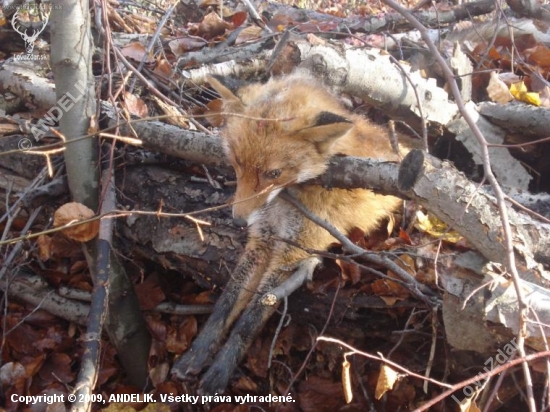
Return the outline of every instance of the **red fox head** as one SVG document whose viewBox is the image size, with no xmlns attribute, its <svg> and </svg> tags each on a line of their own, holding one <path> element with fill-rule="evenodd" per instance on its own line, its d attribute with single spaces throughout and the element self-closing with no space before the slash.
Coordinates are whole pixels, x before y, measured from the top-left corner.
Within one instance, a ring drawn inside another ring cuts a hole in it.
<svg viewBox="0 0 550 412">
<path fill-rule="evenodd" d="M 320 175 L 325 171 L 328 159 L 334 154 L 331 149 L 335 141 L 349 132 L 355 124 L 345 117 L 350 114 L 342 109 L 337 99 L 310 79 L 302 75 L 293 75 L 280 79 L 272 80 L 265 85 L 255 84 L 239 89 L 236 95 L 215 78 L 209 78 L 209 82 L 223 99 L 226 124 L 223 134 L 226 152 L 236 172 L 237 180 L 237 188 L 233 208 L 233 218 L 246 220 L 249 226 L 259 218 L 259 213 L 263 207 L 274 199 L 284 187 L 305 181 Z"/>
</svg>

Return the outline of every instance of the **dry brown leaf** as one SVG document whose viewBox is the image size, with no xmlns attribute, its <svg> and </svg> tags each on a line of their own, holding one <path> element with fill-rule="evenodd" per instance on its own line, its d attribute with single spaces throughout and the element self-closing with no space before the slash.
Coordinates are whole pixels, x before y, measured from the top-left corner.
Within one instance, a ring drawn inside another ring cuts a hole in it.
<svg viewBox="0 0 550 412">
<path fill-rule="evenodd" d="M 219 16 L 216 12 L 211 12 L 205 16 L 203 20 L 199 26 L 199 35 L 205 38 L 211 39 L 217 36 L 224 34 L 226 29 L 230 29 L 233 28 L 232 24 L 224 21 Z"/>
<path fill-rule="evenodd" d="M 235 12 L 231 17 L 231 21 L 232 23 L 235 28 L 239 27 L 246 22 L 248 15 L 248 13 L 244 11 L 238 11 L 240 12 Z M 224 13 L 224 16 L 228 16 L 228 15 Z"/>
<path fill-rule="evenodd" d="M 170 49 L 175 56 L 179 57 L 185 53 L 191 51 L 200 49 L 207 45 L 207 41 L 200 37 L 194 36 L 187 36 L 185 37 L 181 37 L 173 40 L 168 43 Z"/>
<path fill-rule="evenodd" d="M 127 109 L 129 113 L 140 118 L 148 117 L 148 109 L 146 105 L 142 99 L 135 95 L 124 91 L 124 97 L 123 106 Z"/>
<path fill-rule="evenodd" d="M 238 379 L 234 386 L 235 388 L 240 390 L 244 393 L 257 393 L 258 391 L 258 387 L 257 383 L 247 376 L 243 376 Z"/>
<path fill-rule="evenodd" d="M 166 77 L 167 78 L 171 76 L 172 72 L 172 67 L 169 61 L 163 58 L 159 58 L 157 61 L 156 68 L 152 71 L 156 74 L 162 77 Z"/>
<path fill-rule="evenodd" d="M 500 104 L 504 104 L 509 102 L 513 100 L 514 98 L 510 92 L 505 82 L 500 79 L 496 72 L 490 72 L 490 78 L 487 90 L 488 95 L 492 101 Z"/>
<path fill-rule="evenodd" d="M 307 380 L 301 382 L 298 387 L 299 397 L 299 405 L 302 410 L 307 412 L 330 411 L 334 411 L 339 410 L 345 403 L 340 382 L 332 382 L 332 380 L 327 379 L 316 376 L 312 376 Z"/>
<path fill-rule="evenodd" d="M 261 27 L 255 26 L 249 26 L 242 30 L 235 41 L 235 45 L 244 44 L 242 43 L 260 38 L 262 31 Z"/>
<path fill-rule="evenodd" d="M 380 299 L 388 306 L 394 306 L 396 302 L 403 300 L 404 298 L 391 297 L 385 296 L 379 296 Z"/>
<path fill-rule="evenodd" d="M 54 219 L 53 226 L 58 227 L 92 218 L 95 215 L 93 211 L 84 205 L 76 202 L 71 202 L 65 204 L 58 208 L 54 214 Z M 95 220 L 84 224 L 64 229 L 63 232 L 69 238 L 82 242 L 88 241 L 94 238 L 97 234 L 99 230 L 99 221 Z"/>
<path fill-rule="evenodd" d="M 168 123 L 177 126 L 185 128 L 189 128 L 189 123 L 187 118 L 182 111 L 178 108 L 170 105 L 159 99 L 155 96 L 152 96 L 153 99 L 158 106 L 164 114 L 171 116 L 163 119 Z"/>
<path fill-rule="evenodd" d="M 155 341 L 161 342 L 163 346 L 167 336 L 167 326 L 161 318 L 159 313 L 151 313 L 146 316 L 147 325 Z M 156 348 L 154 344 L 149 352 L 153 355 L 155 355 L 154 349 Z"/>
<path fill-rule="evenodd" d="M 524 52 L 529 62 L 536 65 L 541 69 L 546 70 L 550 69 L 550 49 L 543 44 L 539 44 L 534 47 L 526 50 Z"/>
<path fill-rule="evenodd" d="M 144 45 L 138 42 L 132 42 L 122 48 L 121 51 L 124 56 L 133 60 L 140 63 L 146 54 L 146 49 Z M 145 58 L 144 62 L 149 64 L 154 63 L 154 58 L 150 55 Z"/>
<path fill-rule="evenodd" d="M 396 282 L 386 279 L 378 279 L 371 284 L 372 292 L 380 297 L 388 304 L 395 304 L 396 301 L 409 297 L 410 293 L 407 288 Z M 403 255 L 393 261 L 396 264 L 410 274 L 411 276 L 416 277 L 415 263 L 413 258 L 408 255 Z M 393 272 L 388 270 L 388 276 L 395 279 L 401 279 Z"/>
<path fill-rule="evenodd" d="M 346 402 L 347 403 L 349 404 L 353 399 L 353 392 L 351 386 L 350 369 L 350 365 L 349 361 L 345 360 L 342 364 L 342 384 Z"/>
<path fill-rule="evenodd" d="M 474 399 L 470 398 L 466 398 L 460 403 L 459 404 L 459 411 L 462 412 L 481 412 L 481 410 L 476 404 Z"/>
<path fill-rule="evenodd" d="M 380 373 L 378 379 L 375 391 L 375 397 L 379 400 L 387 392 L 393 389 L 395 384 L 399 378 L 399 374 L 394 370 L 390 367 L 386 365 L 382 365 Z"/>
<path fill-rule="evenodd" d="M 412 245 L 412 240 L 410 236 L 404 229 L 400 228 L 399 231 L 399 239 L 408 245 Z"/>
<path fill-rule="evenodd" d="M 37 244 L 39 253 L 39 257 L 42 261 L 46 261 L 50 259 L 51 255 L 51 243 L 52 241 L 50 237 L 45 235 L 40 235 L 37 239 Z"/>
<path fill-rule="evenodd" d="M 156 276 L 148 276 L 144 282 L 140 283 L 135 286 L 135 291 L 138 299 L 140 303 L 140 307 L 144 310 L 152 310 L 167 298 L 157 281 Z"/>
<path fill-rule="evenodd" d="M 187 316 L 176 330 L 169 326 L 166 342 L 166 349 L 170 352 L 179 354 L 184 352 L 190 345 L 193 338 L 197 333 L 198 330 L 196 318 L 193 316 Z"/>
<path fill-rule="evenodd" d="M 161 383 L 167 380 L 170 369 L 170 365 L 166 362 L 163 362 L 153 367 L 149 371 L 149 376 L 151 383 L 153 387 L 157 387 Z"/>
<path fill-rule="evenodd" d="M 2 385 L 6 385 L 10 384 L 18 379 L 27 379 L 26 369 L 21 363 L 17 362 L 8 362 L 3 365 L 0 369 L 0 382 Z"/>
<path fill-rule="evenodd" d="M 43 381 L 48 383 L 59 382 L 57 381 L 67 384 L 74 380 L 76 374 L 70 369 L 73 362 L 70 356 L 64 353 L 54 353 L 49 355 L 43 364 L 38 374 Z"/>
</svg>

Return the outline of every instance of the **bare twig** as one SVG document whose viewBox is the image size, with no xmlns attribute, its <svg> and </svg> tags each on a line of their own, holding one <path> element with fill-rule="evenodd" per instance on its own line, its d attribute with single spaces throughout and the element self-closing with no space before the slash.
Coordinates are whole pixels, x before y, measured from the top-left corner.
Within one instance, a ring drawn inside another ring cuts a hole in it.
<svg viewBox="0 0 550 412">
<path fill-rule="evenodd" d="M 432 406 L 438 403 L 458 390 L 501 373 L 511 367 L 533 361 L 540 358 L 549 357 L 550 355 L 550 351 L 544 351 L 524 356 L 526 357 L 511 360 L 485 373 L 476 375 L 471 378 L 452 386 L 451 388 L 432 399 L 413 411 L 414 412 L 420 412 L 428 410 Z"/>
<path fill-rule="evenodd" d="M 437 306 L 432 309 L 432 339 L 429 358 L 425 373 L 425 377 L 427 378 L 430 376 L 431 368 L 432 368 L 435 356 L 435 352 L 437 340 L 437 325 L 438 321 L 437 310 Z M 428 381 L 425 381 L 423 387 L 424 393 L 428 393 Z"/>
<path fill-rule="evenodd" d="M 328 337 L 324 336 L 320 336 L 316 339 L 319 341 L 324 341 L 328 342 L 335 343 L 351 350 L 353 354 L 358 354 L 367 358 L 383 362 L 384 363 L 399 371 L 422 380 L 424 380 L 445 388 L 453 389 L 455 387 L 454 386 L 440 381 L 417 374 L 390 360 L 382 356 L 375 356 L 357 349 L 350 345 L 338 339 Z M 460 387 L 453 390 L 451 393 L 460 388 Z"/>
<path fill-rule="evenodd" d="M 336 290 L 331 305 L 330 310 L 325 323 L 319 335 L 319 336 L 313 344 L 305 358 L 301 366 L 294 376 L 293 376 L 284 393 L 289 393 L 294 383 L 300 375 L 304 370 L 317 345 L 319 339 L 325 332 L 328 326 L 333 314 L 335 305 L 341 286 L 340 282 L 338 282 Z"/>
<path fill-rule="evenodd" d="M 288 299 L 285 295 L 283 302 L 283 309 L 280 320 L 278 324 L 275 332 L 273 336 L 269 351 L 268 358 L 268 362 L 267 369 L 271 368 L 272 359 L 277 339 L 285 323 L 285 319 L 287 314 L 288 306 Z"/>
<path fill-rule="evenodd" d="M 436 303 L 430 298 L 434 296 L 433 292 L 426 286 L 420 283 L 402 268 L 388 258 L 380 256 L 374 253 L 370 253 L 355 245 L 345 236 L 337 230 L 334 226 L 322 219 L 314 215 L 295 198 L 286 191 L 283 191 L 280 196 L 295 207 L 309 219 L 325 229 L 343 245 L 344 249 L 361 257 L 371 262 L 385 267 L 391 270 L 401 278 L 406 284 L 409 291 L 420 300 L 430 307 Z"/>
<path fill-rule="evenodd" d="M 265 25 L 261 17 L 250 0 L 242 0 L 243 4 L 245 5 L 249 12 L 253 20 L 258 26 L 267 31 L 271 33 L 272 31 L 269 27 Z"/>
<path fill-rule="evenodd" d="M 427 381 L 448 389 L 442 393 L 413 411 L 418 412 L 429 410 L 429 408 L 451 395 L 458 390 L 486 379 L 501 373 L 519 364 L 550 356 L 550 350 L 529 355 L 522 359 L 514 359 L 494 368 L 487 372 L 478 374 L 462 382 L 452 385 L 429 378 L 415 373 L 381 356 L 377 356 L 361 351 L 342 341 L 334 338 L 319 336 L 317 340 L 335 343 L 346 348 L 351 350 L 354 354 L 358 354 L 367 358 L 380 361 L 403 373 L 416 378 Z"/>
<path fill-rule="evenodd" d="M 174 2 L 174 4 L 166 11 L 161 19 L 158 23 L 155 31 L 151 37 L 144 53 L 138 65 L 137 70 L 139 72 L 141 72 L 145 64 L 146 59 L 150 54 L 153 49 L 155 44 L 159 37 L 161 32 L 169 18 L 179 3 L 180 2 Z M 132 93 L 135 86 L 136 79 L 134 78 L 129 87 L 128 92 Z"/>
<path fill-rule="evenodd" d="M 503 192 L 494 175 L 491 168 L 487 142 L 474 120 L 467 112 L 456 81 L 451 70 L 431 40 L 426 29 L 409 11 L 392 0 L 382 0 L 387 4 L 402 15 L 418 30 L 433 56 L 439 64 L 450 87 L 460 112 L 469 126 L 480 145 L 485 176 L 489 182 L 495 194 L 502 222 L 506 249 L 506 267 L 512 276 L 518 300 L 520 321 L 520 330 L 518 334 L 518 349 L 521 358 L 525 358 L 524 338 L 527 334 L 526 323 L 528 309 L 520 285 L 520 278 L 517 270 L 513 248 L 513 239 Z M 527 401 L 530 412 L 535 412 L 536 408 L 533 391 L 532 380 L 527 361 L 522 364 L 527 394 Z"/>
<path fill-rule="evenodd" d="M 319 258 L 315 256 L 303 260 L 299 263 L 298 267 L 293 274 L 280 285 L 264 295 L 260 300 L 260 304 L 271 306 L 277 304 L 280 300 L 289 296 L 304 283 L 307 279 L 311 279 L 314 269 L 320 262 Z"/>
</svg>

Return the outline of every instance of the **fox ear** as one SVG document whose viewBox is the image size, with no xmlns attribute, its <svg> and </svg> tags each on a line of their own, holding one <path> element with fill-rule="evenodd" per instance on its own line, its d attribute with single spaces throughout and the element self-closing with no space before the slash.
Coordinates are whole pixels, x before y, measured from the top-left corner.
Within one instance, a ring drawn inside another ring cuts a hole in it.
<svg viewBox="0 0 550 412">
<path fill-rule="evenodd" d="M 235 95 L 229 88 L 233 86 L 230 81 L 227 86 L 222 83 L 222 77 L 207 76 L 207 80 L 210 85 L 215 89 L 222 98 L 224 105 L 224 109 L 232 112 L 241 113 L 244 111 L 244 106 L 240 98 Z"/>
<path fill-rule="evenodd" d="M 316 144 L 320 153 L 325 153 L 329 151 L 331 145 L 339 138 L 346 134 L 354 125 L 354 123 L 348 119 L 339 115 L 329 112 L 322 112 L 316 117 L 314 125 L 301 130 L 296 134 L 301 138 L 306 139 Z"/>
</svg>

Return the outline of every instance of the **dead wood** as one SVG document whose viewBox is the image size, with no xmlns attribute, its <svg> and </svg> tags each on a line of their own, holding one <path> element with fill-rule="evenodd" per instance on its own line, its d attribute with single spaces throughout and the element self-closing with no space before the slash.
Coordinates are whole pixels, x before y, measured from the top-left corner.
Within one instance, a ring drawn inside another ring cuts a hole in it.
<svg viewBox="0 0 550 412">
<path fill-rule="evenodd" d="M 348 157 L 333 159 L 328 173 L 313 182 L 334 187 L 352 188 L 357 187 L 374 188 L 384 193 L 411 198 L 434 213 L 465 236 L 488 259 L 499 263 L 503 257 L 503 247 L 498 232 L 500 227 L 498 211 L 490 196 L 467 179 L 448 164 L 437 162 L 435 168 L 406 169 L 405 176 L 422 180 L 419 189 L 400 191 L 397 186 L 397 164 Z M 215 226 L 202 228 L 208 239 L 208 247 L 203 246 L 195 225 L 182 218 L 161 219 L 139 216 L 128 219 L 122 230 L 125 237 L 135 242 L 135 253 L 150 257 L 160 253 L 162 257 L 158 259 L 164 267 L 188 273 L 203 287 L 223 283 L 241 250 L 245 238 L 243 233 L 232 226 L 229 206 L 222 212 L 211 212 L 197 216 L 211 221 Z M 169 171 L 156 166 L 144 166 L 142 151 L 127 151 L 127 165 L 136 165 L 127 169 L 120 187 L 130 200 L 125 206 L 132 210 L 156 210 L 169 199 L 178 200 L 167 210 L 191 213 L 229 202 L 234 187 L 227 185 L 227 168 L 215 166 L 208 171 L 220 184 L 221 190 L 207 184 L 203 169 L 197 169 L 169 158 L 154 157 L 152 161 L 183 168 L 185 173 L 175 176 Z M 527 279 L 539 284 L 545 281 L 535 262 L 550 262 L 550 228 L 524 214 L 510 210 L 511 225 L 517 230 L 518 249 L 525 256 L 534 259 L 524 267 L 526 274 L 534 270 L 538 275 Z M 183 132 L 178 128 L 160 123 L 139 122 L 133 125 L 134 129 L 159 150 L 173 154 L 176 150 L 162 138 L 167 136 L 180 147 L 185 147 L 187 138 L 191 136 L 190 141 L 210 140 L 207 151 L 196 153 L 184 150 L 177 153 L 192 159 L 208 159 L 208 153 L 215 153 L 215 163 L 223 161 L 219 137 L 190 132 Z M 13 163 L 19 169 L 33 170 L 28 165 L 38 162 L 35 157 L 19 153 L 13 156 Z M 223 258 L 228 263 L 208 269 L 209 264 Z M 140 133 L 141 127 L 146 127 L 150 134 Z M 431 178 L 426 173 L 442 173 Z M 205 280 L 205 273 L 209 274 L 212 282 Z M 144 226 L 134 224 L 134 220 L 141 222 Z M 463 212 L 468 204 L 468 214 Z M 418 160 L 421 167 L 424 160 Z M 455 191 L 458 186 L 462 192 Z"/>
<path fill-rule="evenodd" d="M 382 16 L 377 16 L 346 18 L 342 18 L 309 10 L 299 9 L 276 3 L 268 3 L 267 12 L 291 17 L 298 24 L 297 28 L 302 31 L 320 31 L 316 25 L 328 24 L 332 28 L 331 32 L 345 33 L 349 31 L 365 33 L 379 33 L 385 31 L 397 32 L 411 29 L 409 23 L 398 13 L 393 12 L 387 13 Z M 439 27 L 443 24 L 447 24 L 492 12 L 494 8 L 494 2 L 483 0 L 451 7 L 447 10 L 419 10 L 414 12 L 415 17 L 428 27 Z M 300 23 L 310 23 L 310 25 Z"/>
<path fill-rule="evenodd" d="M 374 188 L 383 193 L 408 198 L 423 206 L 459 232 L 481 253 L 489 260 L 502 263 L 505 255 L 498 209 L 493 198 L 478 186 L 471 182 L 448 163 L 442 162 L 415 149 L 402 163 L 398 180 L 397 172 L 398 168 L 395 164 L 349 157 L 332 159 L 328 173 L 314 180 L 315 183 L 347 188 Z M 550 246 L 550 226 L 519 212 L 509 208 L 510 220 L 515 235 L 518 258 L 524 262 L 523 271 L 525 279 L 538 284 L 547 285 L 550 280 L 547 272 L 535 262 L 548 262 Z"/>
<path fill-rule="evenodd" d="M 507 0 L 506 4 L 507 3 L 514 12 L 521 16 L 529 17 L 543 21 L 550 22 L 550 11 L 547 5 L 543 5 L 541 1 L 537 0 Z"/>
<path fill-rule="evenodd" d="M 213 188 L 205 177 L 202 169 L 189 166 L 188 170 L 177 172 L 159 166 L 150 166 L 128 167 L 119 177 L 121 182 L 120 189 L 126 195 L 122 201 L 124 209 L 136 211 L 155 211 L 161 208 L 163 212 L 176 213 L 190 213 L 195 217 L 209 222 L 211 226 L 201 225 L 200 229 L 191 221 L 182 217 L 164 218 L 160 219 L 154 216 L 144 216 L 137 213 L 119 222 L 118 229 L 121 236 L 121 245 L 127 256 L 151 259 L 157 262 L 166 269 L 184 273 L 191 277 L 201 286 L 205 288 L 224 284 L 242 251 L 246 236 L 245 230 L 236 228 L 232 223 L 230 207 L 204 213 L 196 212 L 226 204 L 232 195 L 233 188 L 224 185 L 225 179 L 217 173 L 215 168 L 208 170 L 214 179 L 219 181 L 222 189 Z"/>
<path fill-rule="evenodd" d="M 509 17 L 505 19 L 493 19 L 485 21 L 472 23 L 471 25 L 466 24 L 458 26 L 443 38 L 451 42 L 485 42 L 489 41 L 496 35 L 500 37 L 510 37 L 517 38 L 521 36 L 530 34 L 539 42 L 550 42 L 550 33 L 545 32 L 543 23 L 535 19 Z"/>
<path fill-rule="evenodd" d="M 89 305 L 57 295 L 57 290 L 46 282 L 43 277 L 31 272 L 27 268 L 23 268 L 1 279 L 0 288 L 11 296 L 18 298 L 63 319 L 82 325 L 86 325 L 86 321 L 89 311 Z"/>
<path fill-rule="evenodd" d="M 198 211 L 230 202 L 233 187 L 218 135 L 185 130 L 158 122 L 139 122 L 121 129 L 125 135 L 133 135 L 134 129 L 151 152 L 129 149 L 124 154 L 125 165 L 117 170 L 120 205 L 135 213 L 116 222 L 118 248 L 131 268 L 150 262 L 194 280 L 200 287 L 209 288 L 223 285 L 240 254 L 247 235 L 232 225 L 229 207 L 194 215 Z M 446 121 L 456 116 L 456 107 L 435 83 L 413 75 L 410 81 L 388 59 L 329 44 L 318 47 L 293 38 L 287 42 L 280 41 L 280 50 L 272 52 L 272 39 L 231 49 L 227 57 L 220 53 L 221 46 L 187 54 L 177 64 L 193 79 L 212 72 L 210 67 L 189 71 L 189 65 L 205 62 L 216 63 L 253 58 L 244 64 L 224 64 L 223 68 L 240 77 L 242 73 L 264 73 L 266 67 L 280 73 L 302 62 L 339 91 L 355 95 L 418 128 L 421 118 L 428 119 L 431 135 L 465 135 L 462 126 Z M 474 247 L 488 259 L 498 262 L 504 257 L 498 212 L 491 197 L 444 164 L 422 158 L 421 165 L 412 162 L 404 175 L 415 184 L 398 187 L 397 166 L 353 159 L 334 159 L 331 170 L 317 182 L 337 187 L 371 187 L 413 199 L 462 232 Z M 499 266 L 484 279 L 481 272 L 457 275 L 457 259 L 453 256 L 436 262 L 445 289 L 443 311 L 447 341 L 456 348 L 489 354 L 499 342 L 509 341 L 518 328 L 514 315 L 518 310 L 510 283 L 502 282 L 493 290 L 469 296 L 481 282 L 497 279 Z M 379 297 L 352 296 L 353 292 L 340 291 L 335 302 L 329 333 L 334 332 L 353 340 L 384 339 L 393 345 L 397 337 L 388 333 L 389 317 L 372 315 L 372 309 L 391 310 Z M 526 279 L 547 286 L 548 280 L 540 263 L 548 264 L 549 229 L 547 225 L 509 209 L 520 270 Z M 0 187 L 11 195 L 10 200 L 25 192 L 25 205 L 32 206 L 67 194 L 62 178 L 30 191 L 25 190 L 44 164 L 42 157 L 19 153 L 2 159 Z M 36 79 L 35 67 L 19 68 L 7 63 L 0 70 L 0 83 L 18 97 L 9 112 L 20 110 L 21 104 L 30 101 L 34 106 L 48 109 L 56 104 L 51 82 Z M 347 19 L 328 18 L 281 8 L 283 16 L 294 16 L 298 31 L 328 31 L 331 24 L 338 30 L 369 33 L 384 30 L 404 30 L 408 25 L 395 16 Z M 58 299 L 54 289 L 26 272 L 9 286 L 13 296 L 25 295 L 34 305 L 54 303 L 43 308 L 79 324 L 87 312 L 88 306 Z M 290 300 L 291 328 L 304 335 L 304 324 L 321 331 L 325 318 L 318 315 L 330 312 L 335 292 L 312 288 L 313 292 L 302 288 Z M 482 119 L 480 126 L 486 125 L 485 135 L 528 134 L 534 139 L 548 135 L 542 124 L 526 116 L 517 119 L 482 106 L 479 111 L 497 127 Z M 488 12 L 494 2 L 484 1 L 454 7 L 434 13 L 427 11 L 417 12 L 416 17 L 429 26 Z M 525 189 L 529 178 L 523 167 L 502 148 L 503 156 L 491 155 L 501 181 Z M 521 286 L 531 294 L 530 306 L 535 307 L 542 323 L 548 323 L 545 291 L 523 282 Z M 188 213 L 211 222 L 211 227 L 194 223 L 185 217 L 169 218 L 140 215 L 141 210 Z M 520 2 L 525 14 L 533 15 L 541 11 L 539 2 Z M 365 72 L 390 74 L 391 80 L 381 84 L 364 76 Z M 102 110 L 108 116 L 107 125 L 112 128 L 120 122 L 106 104 Z M 533 348 L 544 350 L 543 331 L 528 342 Z M 395 312 L 415 306 L 413 301 L 394 303 Z M 175 156 L 200 164 L 215 165 L 207 168 L 168 157 Z M 420 102 L 410 93 L 412 82 L 420 93 Z M 27 133 L 26 121 L 18 120 L 21 129 Z M 462 310 L 462 303 L 469 299 L 470 310 Z M 63 307 L 73 308 L 75 313 L 63 313 Z M 11 140 L 12 148 L 17 151 L 16 137 Z M 37 95 L 36 85 L 45 89 Z M 369 66 L 369 59 L 380 65 Z M 376 332 L 385 327 L 382 335 Z"/>
<path fill-rule="evenodd" d="M 233 61 L 246 62 L 247 60 L 265 57 L 269 56 L 269 51 L 274 47 L 274 41 L 273 37 L 268 37 L 261 41 L 253 43 L 249 45 L 242 45 L 233 47 L 224 42 L 212 48 L 205 48 L 199 51 L 186 53 L 178 59 L 177 66 L 180 70 L 190 66 L 196 66 L 202 64 L 214 64 L 224 62 Z"/>
<path fill-rule="evenodd" d="M 532 140 L 540 139 L 548 136 L 549 113 L 547 108 L 539 107 L 517 103 L 512 103 L 504 105 L 488 102 L 483 102 L 478 105 L 478 111 L 491 122 L 512 133 L 520 133 L 526 137 L 526 142 L 528 137 Z"/>
<path fill-rule="evenodd" d="M 471 182 L 449 165 L 418 150 L 412 150 L 402 163 L 399 174 L 398 186 L 401 192 L 425 207 L 441 219 L 465 236 L 472 245 L 491 261 L 505 263 L 506 250 L 502 240 L 503 236 L 500 214 L 494 199 L 481 191 L 480 187 Z M 550 226 L 515 211 L 509 207 L 509 213 L 519 271 L 523 273 L 523 279 L 542 285 L 549 285 L 550 276 L 537 261 L 546 255 L 550 245 Z"/>
<path fill-rule="evenodd" d="M 104 115 L 103 120 L 103 127 L 112 129 L 120 125 L 120 131 L 122 135 L 131 136 L 141 139 L 147 149 L 199 163 L 213 164 L 217 165 L 226 164 L 226 160 L 224 155 L 220 137 L 216 134 L 208 134 L 184 129 L 171 125 L 157 121 L 140 122 L 133 122 L 131 126 L 121 122 L 118 117 L 114 114 L 113 108 L 104 102 L 102 109 Z"/>
<path fill-rule="evenodd" d="M 338 91 L 357 96 L 379 108 L 394 118 L 401 120 L 417 129 L 423 121 L 428 122 L 431 135 L 455 134 L 471 153 L 476 163 L 480 165 L 479 149 L 463 119 L 454 120 L 459 112 L 456 104 L 450 100 L 446 91 L 438 86 L 432 79 L 424 79 L 405 65 L 397 66 L 390 57 L 375 50 L 362 50 L 329 44 L 313 46 L 303 39 L 292 38 L 281 45 L 271 57 L 271 61 L 283 60 L 282 56 L 293 55 L 292 67 L 301 62 L 301 67 L 312 71 L 328 85 Z M 188 157 L 195 153 L 194 161 L 222 163 L 223 154 L 217 144 L 218 138 L 191 131 L 186 131 L 160 123 L 151 123 L 146 126 L 136 124 L 136 129 L 147 143 L 147 147 L 172 155 Z M 527 190 L 531 178 L 522 164 L 511 156 L 506 149 L 489 148 L 497 178 L 506 186 Z M 241 76 L 245 73 L 256 73 L 267 65 L 269 52 L 264 57 L 260 55 L 242 65 L 224 63 L 185 72 L 190 82 L 203 83 L 207 73 Z M 482 116 L 477 123 L 491 143 L 502 144 L 505 131 Z M 12 92 L 24 96 L 34 90 L 23 81 Z M 46 100 L 37 104 L 44 107 L 51 107 L 53 91 L 48 91 Z M 116 117 L 108 107 L 102 106 L 111 120 L 108 124 L 114 126 Z M 368 73 L 384 73 L 384 76 L 372 76 Z M 475 112 L 476 106 L 471 104 L 468 110 Z M 130 129 L 124 129 L 126 134 L 130 134 Z"/>
<path fill-rule="evenodd" d="M 4 91 L 10 93 L 17 98 L 20 106 L 23 107 L 24 103 L 31 103 L 33 106 L 48 109 L 52 108 L 55 104 L 56 100 L 55 87 L 53 81 L 47 78 L 45 67 L 34 61 L 18 61 L 12 60 L 4 63 L 0 66 L 0 83 Z M 12 111 L 15 112 L 16 107 L 12 107 Z"/>
<path fill-rule="evenodd" d="M 337 91 L 358 97 L 383 111 L 392 118 L 400 120 L 418 130 L 423 122 L 429 124 L 430 135 L 455 135 L 471 153 L 475 163 L 481 166 L 480 147 L 463 118 L 459 116 L 458 106 L 450 99 L 447 92 L 432 79 L 423 79 L 418 71 L 414 72 L 405 64 L 397 65 L 388 54 L 383 53 L 376 49 L 368 50 L 332 44 L 313 45 L 309 42 L 302 39 L 290 38 L 283 46 L 279 45 L 275 54 L 270 57 L 271 61 L 292 55 L 294 60 L 291 66 L 300 63 L 299 67 L 313 73 L 327 85 Z M 524 166 L 511 155 L 508 150 L 491 147 L 489 151 L 492 161 L 492 167 L 498 179 L 505 186 L 527 191 L 531 177 Z M 255 59 L 255 64 L 248 62 L 246 67 L 222 64 L 196 70 L 189 70 L 188 75 L 192 82 L 203 83 L 207 73 L 226 76 L 256 73 L 262 64 L 261 59 Z M 470 102 L 466 108 L 477 120 L 477 124 L 490 143 L 502 144 L 505 131 L 497 125 L 491 123 L 484 117 L 478 115 L 475 104 Z M 384 76 L 373 76 L 372 73 L 384 73 Z M 278 70 L 292 70 L 288 67 L 283 69 L 279 66 Z M 464 86 L 463 93 L 470 94 Z M 463 86 L 470 83 L 465 80 Z"/>
</svg>

